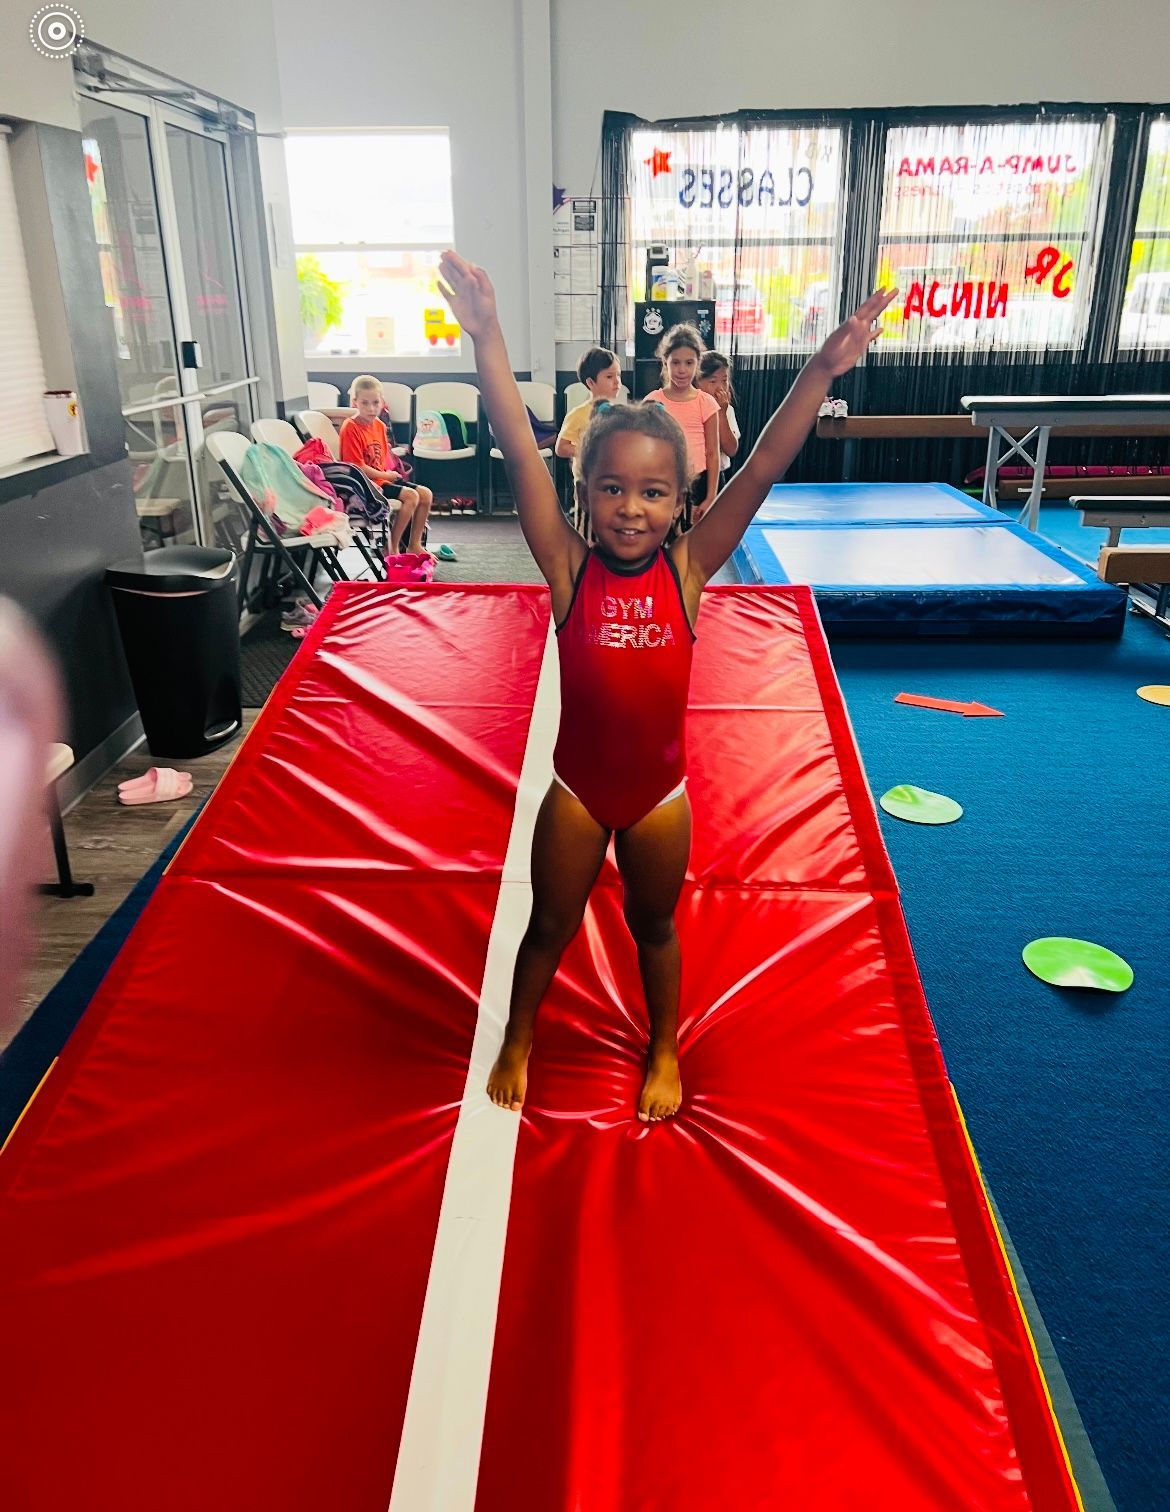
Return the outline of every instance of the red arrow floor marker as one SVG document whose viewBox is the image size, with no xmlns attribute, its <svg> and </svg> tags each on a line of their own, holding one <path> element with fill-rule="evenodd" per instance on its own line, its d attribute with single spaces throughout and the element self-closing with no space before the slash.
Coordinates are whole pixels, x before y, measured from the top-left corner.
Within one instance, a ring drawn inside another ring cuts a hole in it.
<svg viewBox="0 0 1170 1512">
<path fill-rule="evenodd" d="M 906 693 L 899 693 L 895 698 L 895 702 L 921 707 L 962 714 L 966 717 L 1004 717 L 1003 712 L 977 702 L 964 703 L 956 701 L 939 699 L 926 696 Z"/>
</svg>

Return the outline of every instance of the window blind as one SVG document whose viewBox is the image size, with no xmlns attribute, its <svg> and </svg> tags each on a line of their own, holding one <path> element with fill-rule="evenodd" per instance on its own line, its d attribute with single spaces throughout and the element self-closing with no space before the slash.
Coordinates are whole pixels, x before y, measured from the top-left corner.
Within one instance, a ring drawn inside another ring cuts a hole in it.
<svg viewBox="0 0 1170 1512">
<path fill-rule="evenodd" d="M 6 134 L 0 132 L 0 467 L 10 466 L 54 448 L 44 412 L 43 399 L 45 380 L 19 223 Z"/>
</svg>

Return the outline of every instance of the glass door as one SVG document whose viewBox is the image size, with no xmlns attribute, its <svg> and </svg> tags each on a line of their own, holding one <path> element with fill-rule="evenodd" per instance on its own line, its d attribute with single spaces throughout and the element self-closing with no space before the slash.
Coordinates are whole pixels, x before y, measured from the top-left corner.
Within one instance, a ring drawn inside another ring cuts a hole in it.
<svg viewBox="0 0 1170 1512">
<path fill-rule="evenodd" d="M 83 147 L 106 300 L 116 337 L 119 380 L 136 505 L 144 547 L 188 542 L 237 546 L 243 521 L 204 445 L 206 435 L 227 429 L 247 434 L 253 415 L 253 374 L 237 242 L 237 222 L 229 172 L 227 136 L 182 111 L 135 94 L 98 92 L 81 96 Z"/>
</svg>

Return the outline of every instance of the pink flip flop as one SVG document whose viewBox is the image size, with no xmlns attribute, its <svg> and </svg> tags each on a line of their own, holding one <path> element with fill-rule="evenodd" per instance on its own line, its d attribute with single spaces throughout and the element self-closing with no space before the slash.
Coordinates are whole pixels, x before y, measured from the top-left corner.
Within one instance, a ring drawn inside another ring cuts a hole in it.
<svg viewBox="0 0 1170 1512">
<path fill-rule="evenodd" d="M 151 768 L 143 777 L 129 780 L 119 785 L 118 796 L 119 802 L 125 805 L 135 805 L 176 800 L 188 796 L 192 790 L 192 778 L 190 773 L 177 771 L 169 768 Z"/>
<path fill-rule="evenodd" d="M 151 768 L 145 773 L 133 779 L 128 779 L 119 783 L 118 788 L 119 793 L 135 791 L 141 791 L 152 788 L 156 785 L 160 768 Z"/>
</svg>

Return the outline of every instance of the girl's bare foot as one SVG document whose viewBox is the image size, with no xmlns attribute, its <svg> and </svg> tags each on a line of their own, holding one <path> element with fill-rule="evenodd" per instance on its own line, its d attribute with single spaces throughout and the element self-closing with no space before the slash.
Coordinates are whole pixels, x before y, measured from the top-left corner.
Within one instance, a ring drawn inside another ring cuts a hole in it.
<svg viewBox="0 0 1170 1512">
<path fill-rule="evenodd" d="M 513 1036 L 510 1031 L 506 1031 L 504 1041 L 488 1081 L 487 1093 L 492 1102 L 501 1108 L 520 1112 L 526 1092 L 527 1065 L 531 1049 L 531 1037 Z"/>
<path fill-rule="evenodd" d="M 660 1121 L 674 1115 L 681 1105 L 682 1095 L 681 1080 L 676 1049 L 672 1048 L 652 1049 L 647 1060 L 647 1069 L 638 1107 L 638 1119 L 644 1122 Z"/>
</svg>

